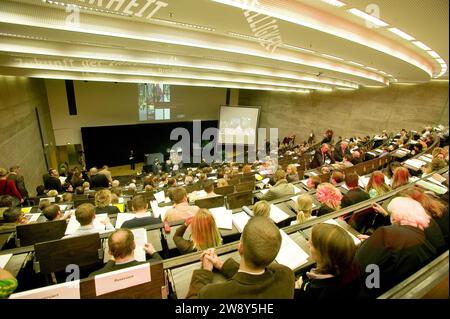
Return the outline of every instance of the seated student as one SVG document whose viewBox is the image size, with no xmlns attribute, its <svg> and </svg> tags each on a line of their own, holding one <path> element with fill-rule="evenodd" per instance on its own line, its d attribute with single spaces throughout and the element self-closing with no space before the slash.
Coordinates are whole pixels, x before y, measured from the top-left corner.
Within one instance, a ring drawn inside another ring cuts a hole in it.
<svg viewBox="0 0 450 319">
<path fill-rule="evenodd" d="M 252 165 L 247 164 L 243 166 L 242 171 L 243 174 L 250 174 L 252 171 Z"/>
<path fill-rule="evenodd" d="M 202 269 L 194 270 L 191 281 L 189 291 L 186 298 L 215 299 L 292 299 L 294 295 L 294 285 L 295 279 L 292 270 L 281 264 L 272 263 L 277 255 L 281 246 L 281 235 L 279 229 L 270 219 L 261 216 L 257 216 L 250 219 L 244 228 L 238 247 L 240 258 L 240 264 L 231 257 L 223 263 L 213 249 L 203 252 L 201 259 Z M 225 282 L 213 284 L 213 267 L 229 280 Z"/>
<path fill-rule="evenodd" d="M 394 170 L 394 174 L 392 180 L 391 188 L 394 189 L 398 188 L 409 183 L 410 174 L 408 169 L 405 167 L 399 167 Z"/>
<path fill-rule="evenodd" d="M 270 217 L 270 205 L 267 201 L 263 200 L 262 200 L 260 201 L 259 201 L 254 205 L 252 210 L 253 212 L 253 216 L 257 216 Z"/>
<path fill-rule="evenodd" d="M 36 188 L 36 197 L 39 198 L 43 198 L 47 197 L 46 192 L 45 186 L 43 185 L 38 185 Z"/>
<path fill-rule="evenodd" d="M 17 280 L 11 273 L 4 269 L 0 267 L 0 299 L 7 298 L 11 294 L 14 292 L 18 285 L 18 281 Z"/>
<path fill-rule="evenodd" d="M 312 197 L 308 194 L 302 194 L 297 197 L 296 205 L 297 215 L 297 216 L 296 220 L 291 222 L 291 225 L 300 224 L 312 218 L 314 218 L 317 216 L 312 216 L 312 209 L 313 201 Z"/>
<path fill-rule="evenodd" d="M 299 181 L 299 175 L 298 177 L 297 167 L 293 164 L 289 164 L 286 169 L 286 174 L 287 174 L 286 178 L 289 183 L 295 182 Z"/>
<path fill-rule="evenodd" d="M 348 189 L 348 193 L 344 194 L 341 202 L 341 207 L 344 208 L 366 200 L 370 199 L 369 194 L 359 188 L 359 176 L 355 173 L 347 173 L 345 177 L 345 183 Z"/>
<path fill-rule="evenodd" d="M 71 214 L 68 214 L 64 215 L 61 211 L 59 205 L 53 204 L 45 208 L 42 212 L 48 221 L 53 221 L 62 219 L 67 220 L 71 217 Z"/>
<path fill-rule="evenodd" d="M 177 187 L 171 191 L 172 200 L 176 204 L 172 208 L 168 209 L 165 215 L 164 222 L 170 222 L 177 221 L 185 219 L 189 217 L 193 217 L 198 211 L 200 207 L 193 205 L 191 206 L 189 205 L 186 190 L 182 187 Z"/>
<path fill-rule="evenodd" d="M 14 229 L 16 225 L 25 224 L 27 223 L 27 220 L 23 212 L 22 212 L 20 207 L 8 207 L 3 213 L 3 219 L 4 223 L 0 224 L 0 230 L 5 230 Z"/>
<path fill-rule="evenodd" d="M 371 199 L 372 198 L 383 195 L 384 194 L 391 191 L 391 189 L 386 183 L 384 174 L 380 171 L 374 171 L 371 175 L 371 176 L 366 187 L 366 193 L 367 191 Z"/>
<path fill-rule="evenodd" d="M 137 228 L 142 227 L 153 224 L 157 224 L 161 223 L 161 219 L 149 216 L 148 213 L 148 203 L 143 195 L 135 195 L 132 200 L 132 209 L 136 217 L 127 221 L 122 224 L 122 228 Z"/>
<path fill-rule="evenodd" d="M 389 179 L 391 180 L 393 177 L 395 169 L 396 169 L 402 166 L 401 165 L 400 162 L 396 161 L 394 161 L 390 163 L 389 164 L 385 171 L 385 176 Z"/>
<path fill-rule="evenodd" d="M 316 267 L 307 272 L 296 282 L 295 299 L 309 301 L 339 299 L 351 299 L 356 297 L 359 293 L 360 288 L 359 275 L 359 270 L 354 260 L 356 249 L 355 243 L 346 230 L 338 226 L 324 223 L 320 223 L 313 226 L 309 243 L 311 257 L 316 263 Z"/>
<path fill-rule="evenodd" d="M 139 262 L 134 259 L 134 253 L 136 246 L 134 239 L 134 235 L 129 229 L 118 229 L 112 233 L 108 239 L 109 254 L 114 258 L 112 260 L 108 261 L 104 267 L 90 274 L 89 277 L 91 277 L 102 274 L 146 263 L 147 262 L 156 262 L 162 260 L 161 256 L 156 251 L 151 243 L 147 243 L 143 249 L 145 250 L 147 254 L 151 256 L 151 259 L 144 262 Z"/>
<path fill-rule="evenodd" d="M 73 195 L 74 194 L 70 193 L 67 192 L 63 194 L 62 197 L 62 202 L 72 202 L 73 200 Z"/>
<path fill-rule="evenodd" d="M 321 178 L 318 176 L 310 176 L 307 181 L 307 185 L 310 190 L 315 189 L 316 189 L 319 184 L 321 184 Z"/>
<path fill-rule="evenodd" d="M 114 187 L 119 187 L 120 186 L 120 182 L 117 180 L 113 180 L 111 184 L 112 189 Z"/>
<path fill-rule="evenodd" d="M 96 192 L 95 195 L 95 204 L 96 214 L 103 214 L 105 213 L 109 215 L 116 214 L 120 212 L 118 208 L 115 206 L 111 206 L 112 195 L 110 190 L 101 190 Z"/>
<path fill-rule="evenodd" d="M 203 250 L 214 247 L 219 247 L 222 243 L 222 239 L 214 218 L 210 211 L 207 209 L 200 209 L 193 218 L 187 218 L 184 224 L 179 227 L 176 231 L 173 238 L 176 245 L 181 254 L 185 254 L 199 250 Z M 187 240 L 183 238 L 184 233 L 189 225 L 191 225 L 191 236 L 192 240 Z"/>
<path fill-rule="evenodd" d="M 321 216 L 335 211 L 340 209 L 341 207 L 342 194 L 336 187 L 329 183 L 322 183 L 317 187 L 316 194 L 317 200 L 322 204 L 317 212 L 317 216 Z"/>
<path fill-rule="evenodd" d="M 99 173 L 97 168 L 95 167 L 94 167 L 90 169 L 90 187 L 93 188 L 105 188 L 109 187 L 109 181 L 106 175 L 102 174 Z"/>
<path fill-rule="evenodd" d="M 352 157 L 351 162 L 353 165 L 356 165 L 363 162 L 363 159 L 361 157 L 361 153 L 357 151 L 353 151 L 352 153 Z"/>
<path fill-rule="evenodd" d="M 286 174 L 283 169 L 278 169 L 275 173 L 274 177 L 275 185 L 270 188 L 260 199 L 269 201 L 286 196 L 290 195 L 294 195 L 294 186 L 287 181 L 286 178 Z"/>
<path fill-rule="evenodd" d="M 331 184 L 336 185 L 341 183 L 344 182 L 345 178 L 343 173 L 338 171 L 333 171 L 332 175 L 331 173 L 330 182 Z"/>
<path fill-rule="evenodd" d="M 228 186 L 228 182 L 224 179 L 226 178 L 220 178 L 217 182 L 217 187 L 220 188 L 218 187 L 223 187 Z"/>
<path fill-rule="evenodd" d="M 203 184 L 204 191 L 206 192 L 206 197 L 213 197 L 218 196 L 214 191 L 214 182 L 211 180 L 206 180 Z"/>
<path fill-rule="evenodd" d="M 427 240 L 424 230 L 429 226 L 431 219 L 420 204 L 409 198 L 397 197 L 390 202 L 388 209 L 391 213 L 390 217 L 392 225 L 379 227 L 370 237 L 363 235 L 359 236 L 360 240 L 364 240 L 356 252 L 356 257 L 362 274 L 368 275 L 370 274 L 365 272 L 367 266 L 374 264 L 378 266 L 380 271 L 380 289 L 364 287 L 364 294 L 369 297 L 377 297 L 397 284 L 431 261 L 437 254 L 436 248 Z M 397 206 L 402 206 L 407 209 L 390 209 Z"/>
<path fill-rule="evenodd" d="M 84 203 L 77 207 L 75 211 L 75 215 L 76 219 L 80 225 L 78 229 L 72 234 L 65 237 L 77 236 L 94 233 L 98 233 L 100 230 L 96 229 L 93 223 L 96 216 L 95 210 L 95 206 L 89 203 Z M 105 225 L 105 230 L 113 230 L 114 228 L 110 222 L 108 217 L 106 220 L 101 222 Z"/>
</svg>

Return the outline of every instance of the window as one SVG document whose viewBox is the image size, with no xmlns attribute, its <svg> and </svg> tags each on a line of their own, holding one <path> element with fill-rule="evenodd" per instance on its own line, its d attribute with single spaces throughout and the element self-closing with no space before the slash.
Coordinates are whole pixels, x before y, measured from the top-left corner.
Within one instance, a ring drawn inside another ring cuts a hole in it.
<svg viewBox="0 0 450 319">
<path fill-rule="evenodd" d="M 170 108 L 155 108 L 155 120 L 170 120 L 170 116 L 171 112 L 170 113 Z"/>
</svg>

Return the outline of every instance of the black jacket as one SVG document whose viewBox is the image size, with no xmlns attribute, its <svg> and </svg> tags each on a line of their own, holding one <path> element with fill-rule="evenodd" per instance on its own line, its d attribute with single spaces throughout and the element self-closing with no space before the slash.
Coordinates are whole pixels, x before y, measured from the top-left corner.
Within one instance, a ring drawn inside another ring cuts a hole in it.
<svg viewBox="0 0 450 319">
<path fill-rule="evenodd" d="M 341 206 L 342 208 L 350 206 L 368 199 L 370 199 L 370 197 L 368 193 L 358 188 L 353 188 L 348 191 L 343 197 L 341 202 Z"/>
<path fill-rule="evenodd" d="M 105 214 L 105 213 L 109 215 L 116 214 L 120 213 L 119 209 L 115 206 L 107 206 L 105 207 L 95 207 L 95 210 L 96 214 Z"/>
<path fill-rule="evenodd" d="M 135 228 L 144 227 L 149 225 L 162 223 L 161 219 L 148 216 L 149 217 L 134 218 L 123 223 L 121 227 L 121 228 L 125 228 L 130 229 Z"/>
<path fill-rule="evenodd" d="M 64 192 L 60 179 L 52 176 L 50 176 L 45 180 L 45 184 L 44 185 L 46 190 L 57 190 L 59 194 L 60 193 Z"/>
<path fill-rule="evenodd" d="M 107 178 L 104 174 L 95 174 L 97 175 L 91 176 L 90 183 L 90 188 L 108 188 L 109 186 L 109 182 Z"/>
<path fill-rule="evenodd" d="M 14 180 L 17 190 L 19 191 L 23 199 L 24 198 L 28 198 L 29 196 L 29 194 L 25 186 L 24 177 L 20 175 L 14 174 L 9 174 L 7 178 L 9 180 Z"/>
</svg>

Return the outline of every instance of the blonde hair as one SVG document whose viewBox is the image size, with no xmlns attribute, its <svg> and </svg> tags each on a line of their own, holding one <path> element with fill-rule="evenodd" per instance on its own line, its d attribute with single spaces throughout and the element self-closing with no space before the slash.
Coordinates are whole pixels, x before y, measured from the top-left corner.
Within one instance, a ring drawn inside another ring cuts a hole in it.
<svg viewBox="0 0 450 319">
<path fill-rule="evenodd" d="M 223 187 L 228 186 L 228 181 L 227 183 L 226 179 L 222 178 L 218 180 L 217 183 L 217 187 Z"/>
<path fill-rule="evenodd" d="M 191 223 L 192 235 L 192 239 L 195 249 L 200 250 L 204 250 L 206 249 L 220 246 L 222 243 L 222 239 L 218 229 L 214 218 L 211 212 L 207 209 L 200 209 L 196 214 L 193 219 Z"/>
<path fill-rule="evenodd" d="M 298 174 L 297 171 L 297 167 L 293 164 L 289 164 L 287 167 L 286 171 L 289 170 L 291 170 L 291 174 Z"/>
<path fill-rule="evenodd" d="M 254 216 L 258 216 L 269 217 L 270 215 L 270 205 L 267 201 L 263 200 L 262 200 L 258 202 L 253 206 L 253 214 Z"/>
<path fill-rule="evenodd" d="M 95 193 L 95 205 L 98 207 L 105 207 L 111 204 L 111 191 L 109 190 L 101 190 Z"/>
<path fill-rule="evenodd" d="M 58 191 L 56 190 L 50 190 L 47 192 L 47 196 L 52 197 L 56 197 L 58 195 Z"/>
<path fill-rule="evenodd" d="M 302 223 L 304 222 L 311 217 L 312 211 L 312 207 L 313 201 L 312 197 L 308 194 L 303 194 L 298 196 L 296 204 L 297 206 L 297 219 L 298 223 Z"/>
</svg>

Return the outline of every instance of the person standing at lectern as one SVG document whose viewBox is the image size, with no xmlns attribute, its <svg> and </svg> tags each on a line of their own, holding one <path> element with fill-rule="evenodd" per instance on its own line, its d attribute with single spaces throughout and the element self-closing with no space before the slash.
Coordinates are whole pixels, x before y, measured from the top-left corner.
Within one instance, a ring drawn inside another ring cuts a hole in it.
<svg viewBox="0 0 450 319">
<path fill-rule="evenodd" d="M 130 156 L 129 158 L 130 162 L 131 170 L 135 170 L 134 152 L 132 149 L 130 152 Z"/>
</svg>

